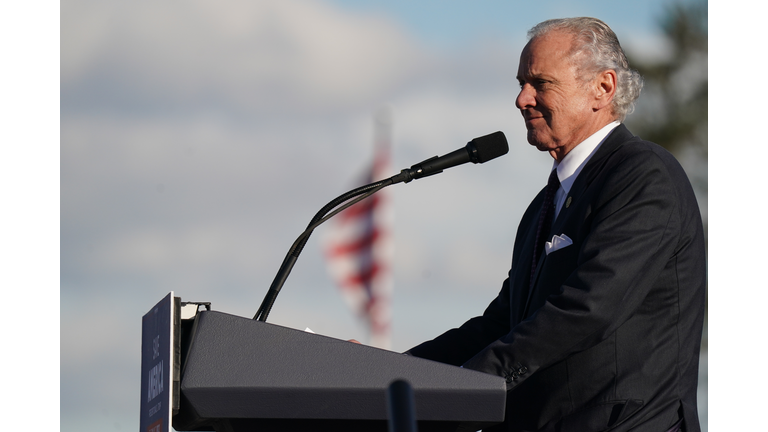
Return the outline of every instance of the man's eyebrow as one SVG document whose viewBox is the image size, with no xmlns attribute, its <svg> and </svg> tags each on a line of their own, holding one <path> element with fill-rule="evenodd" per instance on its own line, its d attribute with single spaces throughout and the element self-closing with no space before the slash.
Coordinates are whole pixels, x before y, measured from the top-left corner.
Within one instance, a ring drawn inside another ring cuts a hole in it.
<svg viewBox="0 0 768 432">
<path fill-rule="evenodd" d="M 533 74 L 531 75 L 526 75 L 522 76 L 518 75 L 516 77 L 517 80 L 521 82 L 524 81 L 532 81 L 536 80 L 540 81 L 555 82 L 556 80 L 552 77 L 540 74 Z"/>
<path fill-rule="evenodd" d="M 525 75 L 522 76 L 518 74 L 516 77 L 517 80 L 520 81 L 520 82 L 525 81 Z"/>
</svg>

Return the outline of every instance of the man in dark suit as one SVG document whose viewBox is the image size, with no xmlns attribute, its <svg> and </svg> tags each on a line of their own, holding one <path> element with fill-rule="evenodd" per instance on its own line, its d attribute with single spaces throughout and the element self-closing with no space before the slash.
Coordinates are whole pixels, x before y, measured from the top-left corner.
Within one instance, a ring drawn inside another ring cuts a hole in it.
<svg viewBox="0 0 768 432">
<path fill-rule="evenodd" d="M 663 148 L 632 135 L 621 123 L 640 91 L 642 80 L 629 66 L 614 32 L 601 21 L 590 17 L 541 22 L 529 32 L 529 42 L 521 54 L 518 77 L 521 89 L 516 104 L 524 117 L 529 142 L 555 159 L 548 186 L 534 199 L 520 222 L 514 245 L 512 267 L 499 295 L 480 316 L 408 351 L 409 354 L 505 377 L 507 384 L 506 422 L 492 430 L 527 431 L 699 431 L 696 398 L 699 353 L 705 305 L 706 265 L 701 217 L 690 183 L 677 161 Z"/>
</svg>

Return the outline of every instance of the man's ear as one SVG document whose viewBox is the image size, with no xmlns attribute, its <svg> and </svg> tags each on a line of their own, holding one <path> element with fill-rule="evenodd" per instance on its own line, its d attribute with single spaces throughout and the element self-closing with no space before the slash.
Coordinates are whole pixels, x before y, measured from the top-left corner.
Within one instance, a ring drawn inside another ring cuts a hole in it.
<svg viewBox="0 0 768 432">
<path fill-rule="evenodd" d="M 617 75 L 615 71 L 609 69 L 598 74 L 595 79 L 594 83 L 595 94 L 594 107 L 595 111 L 611 106 L 612 101 L 616 91 L 617 81 Z"/>
</svg>

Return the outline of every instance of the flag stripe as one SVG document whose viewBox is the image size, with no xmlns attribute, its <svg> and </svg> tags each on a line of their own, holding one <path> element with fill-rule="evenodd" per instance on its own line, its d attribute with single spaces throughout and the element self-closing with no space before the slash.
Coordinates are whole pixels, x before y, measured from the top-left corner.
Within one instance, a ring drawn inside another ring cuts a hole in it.
<svg viewBox="0 0 768 432">
<path fill-rule="evenodd" d="M 371 231 L 364 234 L 359 238 L 344 243 L 340 243 L 328 249 L 327 254 L 332 258 L 343 255 L 358 253 L 370 249 L 374 244 L 380 235 L 379 230 L 374 228 Z"/>
<path fill-rule="evenodd" d="M 370 213 L 376 209 L 380 202 L 380 198 L 377 194 L 367 198 L 346 209 L 336 216 L 341 220 L 346 220 L 353 219 L 357 217 L 367 217 Z"/>
<path fill-rule="evenodd" d="M 341 282 L 342 288 L 358 288 L 361 286 L 365 287 L 371 284 L 373 280 L 379 273 L 381 269 L 379 265 L 374 264 L 369 268 L 361 269 L 356 273 L 350 274 Z"/>
</svg>

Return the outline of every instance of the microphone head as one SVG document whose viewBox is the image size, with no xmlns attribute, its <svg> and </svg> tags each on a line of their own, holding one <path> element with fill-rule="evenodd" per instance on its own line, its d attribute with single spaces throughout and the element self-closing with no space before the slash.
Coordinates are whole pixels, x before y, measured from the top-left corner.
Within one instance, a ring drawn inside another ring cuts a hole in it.
<svg viewBox="0 0 768 432">
<path fill-rule="evenodd" d="M 491 134 L 476 138 L 469 142 L 466 147 L 470 155 L 470 158 L 473 163 L 483 163 L 508 153 L 509 147 L 505 136 L 503 132 L 499 131 Z"/>
</svg>

